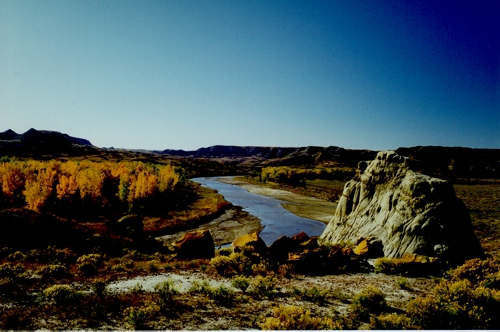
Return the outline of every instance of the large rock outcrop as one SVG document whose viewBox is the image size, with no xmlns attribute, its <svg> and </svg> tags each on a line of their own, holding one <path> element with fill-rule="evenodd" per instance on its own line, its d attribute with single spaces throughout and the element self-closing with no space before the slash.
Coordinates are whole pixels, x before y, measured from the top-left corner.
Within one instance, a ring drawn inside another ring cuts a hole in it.
<svg viewBox="0 0 500 332">
<path fill-rule="evenodd" d="M 406 253 L 410 253 L 434 257 L 440 257 L 447 261 L 461 261 L 482 255 L 482 249 L 472 229 L 469 215 L 464 205 L 456 196 L 452 184 L 446 181 L 418 173 L 410 169 L 408 159 L 392 151 L 378 152 L 375 160 L 359 163 L 357 175 L 346 184 L 334 216 L 320 237 L 320 241 L 327 243 L 338 243 L 344 241 L 356 242 L 360 237 L 376 242 L 382 242 L 385 257 L 400 257 Z"/>
</svg>

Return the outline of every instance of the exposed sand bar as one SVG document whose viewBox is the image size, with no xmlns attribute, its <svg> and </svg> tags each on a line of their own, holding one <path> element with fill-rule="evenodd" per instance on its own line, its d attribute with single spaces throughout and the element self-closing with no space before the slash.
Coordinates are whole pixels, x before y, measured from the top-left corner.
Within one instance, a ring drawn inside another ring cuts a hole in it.
<svg viewBox="0 0 500 332">
<path fill-rule="evenodd" d="M 275 198 L 284 202 L 282 206 L 289 211 L 298 216 L 319 221 L 328 224 L 335 212 L 338 203 L 329 202 L 318 198 L 305 196 L 293 193 L 288 191 L 270 188 L 246 182 L 233 177 L 220 177 L 215 180 L 225 183 L 239 186 L 255 194 L 262 195 Z"/>
</svg>

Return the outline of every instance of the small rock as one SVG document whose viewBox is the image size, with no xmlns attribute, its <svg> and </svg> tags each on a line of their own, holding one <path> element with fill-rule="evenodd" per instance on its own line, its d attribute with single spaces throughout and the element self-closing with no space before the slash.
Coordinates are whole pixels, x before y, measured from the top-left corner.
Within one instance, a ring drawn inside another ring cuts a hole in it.
<svg viewBox="0 0 500 332">
<path fill-rule="evenodd" d="M 179 258 L 187 258 L 191 259 L 196 258 L 211 258 L 215 256 L 215 246 L 213 238 L 209 230 L 196 230 L 185 234 L 178 240 L 174 242 L 173 246 Z"/>
</svg>

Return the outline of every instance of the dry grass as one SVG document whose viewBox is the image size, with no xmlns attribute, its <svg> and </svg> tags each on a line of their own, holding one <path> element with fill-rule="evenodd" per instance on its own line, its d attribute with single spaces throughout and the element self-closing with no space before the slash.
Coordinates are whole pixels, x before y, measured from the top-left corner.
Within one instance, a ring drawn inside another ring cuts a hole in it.
<svg viewBox="0 0 500 332">
<path fill-rule="evenodd" d="M 484 250 L 491 255 L 500 258 L 500 183 L 480 184 L 470 185 L 456 184 L 454 185 L 457 196 L 464 202 L 469 212 L 475 232 Z"/>
</svg>

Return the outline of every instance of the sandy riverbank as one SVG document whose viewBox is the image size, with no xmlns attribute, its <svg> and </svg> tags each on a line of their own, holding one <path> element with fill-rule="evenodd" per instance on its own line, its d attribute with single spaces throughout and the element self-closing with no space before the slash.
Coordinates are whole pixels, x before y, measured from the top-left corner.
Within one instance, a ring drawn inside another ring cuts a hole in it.
<svg viewBox="0 0 500 332">
<path fill-rule="evenodd" d="M 225 183 L 239 186 L 253 193 L 275 198 L 287 202 L 282 204 L 285 209 L 301 217 L 312 219 L 328 224 L 335 212 L 337 205 L 338 204 L 313 197 L 304 196 L 283 190 L 275 189 L 248 183 L 237 178 L 225 177 L 217 178 L 218 181 Z"/>
</svg>

